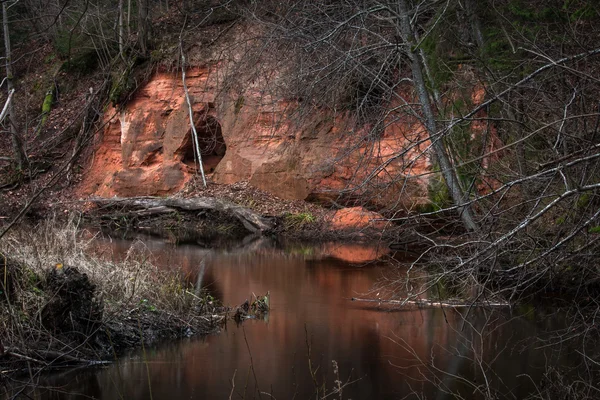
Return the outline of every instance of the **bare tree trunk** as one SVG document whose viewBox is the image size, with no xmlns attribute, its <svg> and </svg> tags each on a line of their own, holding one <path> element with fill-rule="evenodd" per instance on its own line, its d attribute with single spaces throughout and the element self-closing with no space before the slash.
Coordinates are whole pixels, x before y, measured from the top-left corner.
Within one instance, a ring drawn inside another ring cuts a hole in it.
<svg viewBox="0 0 600 400">
<path fill-rule="evenodd" d="M 201 173 L 204 188 L 208 187 L 207 186 L 206 179 L 202 162 L 202 158 L 196 129 L 193 117 L 193 113 L 192 106 L 185 78 L 186 77 L 185 66 L 186 62 L 184 53 L 183 52 L 183 45 L 180 41 L 181 60 L 182 70 L 182 81 L 188 108 L 191 128 L 191 132 L 193 137 L 193 143 L 195 151 L 196 160 L 197 160 L 199 169 Z"/>
<path fill-rule="evenodd" d="M 148 33 L 149 29 L 148 22 L 148 18 L 149 4 L 148 0 L 138 0 L 138 41 L 140 49 L 142 55 L 146 55 L 148 50 Z"/>
<path fill-rule="evenodd" d="M 119 28 L 118 32 L 119 38 L 118 37 L 119 45 L 119 52 L 121 57 L 123 57 L 124 45 L 124 6 L 123 4 L 124 0 L 119 0 Z"/>
<path fill-rule="evenodd" d="M 434 114 L 429 97 L 429 93 L 423 75 L 422 66 L 419 57 L 413 48 L 414 44 L 415 38 L 408 13 L 408 9 L 405 0 L 399 0 L 399 8 L 401 15 L 401 31 L 404 37 L 406 44 L 406 52 L 410 59 L 413 79 L 420 101 L 423 114 L 425 121 L 425 125 L 431 140 L 437 162 L 439 163 L 442 175 L 450 192 L 453 202 L 457 207 L 461 218 L 465 227 L 469 230 L 474 231 L 478 231 L 478 226 L 474 218 L 470 207 L 462 205 L 466 199 L 455 169 L 452 164 L 441 137 L 435 137 L 438 130 Z"/>
<path fill-rule="evenodd" d="M 131 19 L 132 7 L 131 0 L 128 0 L 127 17 L 127 29 L 128 37 L 131 37 Z"/>
<path fill-rule="evenodd" d="M 12 140 L 13 151 L 15 154 L 15 158 L 18 168 L 21 169 L 27 164 L 27 158 L 22 139 L 18 132 L 17 133 L 14 106 L 14 102 L 10 101 L 8 104 L 8 118 L 9 128 Z M 6 77 L 8 92 L 10 96 L 14 93 L 11 52 L 11 46 L 9 33 L 7 9 L 6 2 L 2 2 L 3 22 L 4 42 L 5 46 L 6 72 Z"/>
<path fill-rule="evenodd" d="M 472 33 L 479 48 L 483 48 L 484 44 L 484 40 L 483 36 L 480 22 L 477 14 L 475 9 L 477 4 L 472 0 L 465 0 L 465 7 L 467 14 L 467 16 L 470 22 Z"/>
</svg>

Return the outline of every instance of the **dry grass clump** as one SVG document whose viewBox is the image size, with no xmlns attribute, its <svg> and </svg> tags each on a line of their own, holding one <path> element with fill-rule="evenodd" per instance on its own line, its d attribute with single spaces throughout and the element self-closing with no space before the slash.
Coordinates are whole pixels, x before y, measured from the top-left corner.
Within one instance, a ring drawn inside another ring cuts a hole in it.
<svg viewBox="0 0 600 400">
<path fill-rule="evenodd" d="M 224 310 L 206 306 L 208 302 L 197 296 L 177 271 L 161 270 L 151 262 L 151 254 L 141 242 L 134 243 L 121 261 L 112 261 L 98 255 L 94 235 L 79 228 L 78 220 L 72 219 L 62 224 L 51 218 L 33 228 L 14 229 L 0 241 L 0 266 L 6 276 L 0 288 L 5 289 L 0 297 L 0 335 L 4 346 L 29 357 L 33 354 L 44 362 L 47 349 L 52 349 L 52 357 L 75 351 L 78 357 L 86 359 L 111 356 L 123 349 L 167 338 L 206 332 L 216 327 L 214 315 Z M 74 277 L 80 284 L 63 291 L 67 277 Z"/>
<path fill-rule="evenodd" d="M 79 230 L 77 221 L 72 219 L 65 223 L 58 223 L 54 220 L 48 220 L 32 229 L 17 229 L 7 235 L 0 244 L 0 251 L 19 263 L 33 283 L 38 279 L 43 280 L 45 275 L 58 264 L 75 268 L 80 272 L 86 274 L 96 287 L 97 293 L 105 302 L 109 308 L 134 306 L 144 300 L 171 312 L 177 312 L 190 307 L 193 296 L 187 293 L 187 289 L 182 283 L 182 279 L 176 271 L 165 271 L 152 264 L 150 252 L 139 242 L 134 243 L 122 261 L 112 261 L 95 254 L 94 247 L 95 236 Z M 25 296 L 31 293 L 19 293 Z"/>
</svg>

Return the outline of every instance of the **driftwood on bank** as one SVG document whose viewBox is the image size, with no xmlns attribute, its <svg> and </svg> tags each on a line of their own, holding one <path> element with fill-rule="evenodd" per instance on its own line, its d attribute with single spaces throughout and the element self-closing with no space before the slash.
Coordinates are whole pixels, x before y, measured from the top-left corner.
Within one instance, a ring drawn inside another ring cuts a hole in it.
<svg viewBox="0 0 600 400">
<path fill-rule="evenodd" d="M 485 301 L 472 303 L 455 301 L 450 300 L 446 301 L 441 301 L 425 299 L 415 300 L 394 300 L 376 299 L 356 298 L 352 297 L 351 301 L 365 302 L 383 304 L 389 304 L 404 307 L 412 306 L 425 307 L 435 307 L 458 308 L 488 307 L 509 307 L 510 303 L 500 302 L 489 302 Z"/>
<path fill-rule="evenodd" d="M 141 208 L 135 214 L 145 216 L 177 212 L 177 210 L 190 211 L 195 211 L 210 210 L 222 212 L 230 215 L 238 219 L 249 232 L 256 233 L 261 233 L 269 230 L 273 228 L 272 224 L 268 219 L 249 209 L 228 201 L 211 197 L 177 198 L 142 197 L 126 198 L 103 198 L 93 197 L 88 200 L 95 203 L 105 204 L 111 206 L 123 206 Z"/>
</svg>

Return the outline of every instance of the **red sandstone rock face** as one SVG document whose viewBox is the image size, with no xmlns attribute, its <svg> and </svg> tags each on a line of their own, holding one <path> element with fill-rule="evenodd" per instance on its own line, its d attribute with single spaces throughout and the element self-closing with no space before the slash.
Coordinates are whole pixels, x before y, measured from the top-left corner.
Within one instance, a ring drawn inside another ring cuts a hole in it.
<svg viewBox="0 0 600 400">
<path fill-rule="evenodd" d="M 102 196 L 162 195 L 179 191 L 195 172 L 191 139 L 188 109 L 185 100 L 181 78 L 173 74 L 158 73 L 136 95 L 122 111 L 111 109 L 105 115 L 106 126 L 81 188 L 85 194 L 96 194 Z M 187 82 L 190 87 L 190 95 L 193 100 L 194 119 L 197 127 L 210 130 L 214 116 L 214 89 L 208 79 L 208 70 L 194 70 L 189 73 Z M 204 169 L 214 168 L 209 155 Z"/>
<path fill-rule="evenodd" d="M 358 231 L 366 229 L 370 229 L 381 230 L 385 229 L 387 223 L 381 215 L 375 212 L 369 211 L 362 207 L 354 207 L 350 208 L 344 208 L 337 211 L 329 223 L 332 230 L 339 230 Z"/>
<path fill-rule="evenodd" d="M 333 115 L 327 111 L 317 111 L 300 125 L 293 117 L 297 102 L 267 99 L 256 89 L 247 89 L 242 96 L 232 98 L 222 95 L 216 100 L 218 86 L 209 68 L 191 70 L 187 74 L 187 82 L 193 104 L 194 118 L 200 134 L 208 144 L 199 146 L 205 148 L 204 167 L 216 183 L 233 183 L 246 180 L 252 185 L 285 199 L 315 199 L 340 201 L 339 196 L 365 195 L 374 205 L 409 208 L 426 201 L 428 180 L 420 175 L 430 170 L 430 162 L 426 153 L 427 141 L 416 145 L 424 131 L 416 120 L 403 119 L 392 121 L 379 137 L 366 140 L 364 132 L 351 132 L 352 122 L 344 115 Z M 105 196 L 162 195 L 179 191 L 195 172 L 188 114 L 180 75 L 158 72 L 121 111 L 111 110 L 104 117 L 107 124 L 81 188 L 83 193 Z M 222 142 L 212 148 L 210 143 L 217 130 Z"/>
</svg>

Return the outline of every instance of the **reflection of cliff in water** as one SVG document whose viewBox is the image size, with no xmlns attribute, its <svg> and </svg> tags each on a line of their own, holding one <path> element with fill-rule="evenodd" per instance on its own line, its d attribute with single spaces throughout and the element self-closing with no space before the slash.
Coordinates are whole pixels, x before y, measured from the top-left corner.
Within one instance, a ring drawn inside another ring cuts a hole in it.
<svg viewBox="0 0 600 400">
<path fill-rule="evenodd" d="M 318 250 L 291 252 L 263 244 L 249 252 L 234 248 L 215 251 L 188 245 L 177 247 L 160 242 L 145 242 L 161 265 L 171 268 L 181 266 L 184 276 L 191 282 L 198 282 L 228 304 L 239 304 L 252 294 L 271 293 L 272 309 L 266 321 L 247 320 L 241 327 L 231 323 L 221 334 L 164 346 L 148 351 L 148 364 L 144 363 L 141 354 L 122 361 L 108 368 L 76 375 L 77 380 L 67 375 L 50 379 L 49 385 L 73 385 L 72 390 L 103 399 L 147 399 L 151 391 L 154 399 L 192 398 L 197 399 L 229 398 L 232 378 L 235 374 L 234 398 L 242 398 L 248 380 L 245 398 L 257 398 L 246 339 L 249 344 L 259 389 L 279 399 L 293 398 L 306 399 L 314 393 L 314 384 L 308 370 L 306 331 L 311 348 L 313 366 L 319 366 L 317 379 L 325 379 L 328 388 L 333 388 L 332 360 L 337 360 L 343 382 L 350 376 L 359 381 L 345 389 L 343 398 L 364 399 L 399 399 L 413 391 L 426 394 L 428 398 L 445 398 L 423 379 L 433 379 L 434 375 L 418 367 L 418 359 L 429 362 L 433 357 L 436 366 L 452 374 L 480 383 L 484 381 L 478 365 L 470 360 L 481 360 L 496 387 L 504 391 L 515 390 L 514 395 L 519 399 L 530 387 L 529 378 L 515 378 L 521 374 L 529 374 L 535 382 L 547 360 L 542 352 L 530 350 L 520 352 L 512 351 L 536 331 L 536 325 L 523 318 L 509 319 L 506 314 L 471 309 L 465 325 L 462 317 L 467 311 L 431 309 L 388 312 L 366 308 L 347 299 L 367 292 L 388 267 L 380 264 L 355 267 L 319 257 Z M 471 399 L 473 388 L 461 388 L 460 380 L 439 375 L 437 383 L 451 390 L 460 390 Z M 485 323 L 489 325 L 482 337 L 474 330 Z M 113 243 L 116 253 L 130 244 Z M 73 398 L 54 393 L 50 398 Z"/>
</svg>

